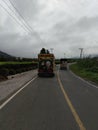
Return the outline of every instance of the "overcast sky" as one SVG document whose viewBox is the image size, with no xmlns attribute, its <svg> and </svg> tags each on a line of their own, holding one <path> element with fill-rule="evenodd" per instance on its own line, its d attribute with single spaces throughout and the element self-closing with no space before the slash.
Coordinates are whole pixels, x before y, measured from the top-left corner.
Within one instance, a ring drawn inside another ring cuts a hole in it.
<svg viewBox="0 0 98 130">
<path fill-rule="evenodd" d="M 49 50 L 52 48 L 56 58 L 60 58 L 65 56 L 68 57 L 72 57 L 79 56 L 80 52 L 79 48 L 84 48 L 83 51 L 84 56 L 89 55 L 98 54 L 98 0 L 0 0 L 0 50 L 8 53 L 15 56 L 20 57 L 28 57 L 32 58 L 36 57 L 40 50 L 43 47 Z"/>
</svg>

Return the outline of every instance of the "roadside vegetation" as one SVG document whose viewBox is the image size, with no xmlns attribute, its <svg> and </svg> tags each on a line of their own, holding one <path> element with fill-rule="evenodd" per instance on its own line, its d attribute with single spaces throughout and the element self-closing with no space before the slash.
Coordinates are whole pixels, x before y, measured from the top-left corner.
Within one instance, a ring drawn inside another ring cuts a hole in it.
<svg viewBox="0 0 98 130">
<path fill-rule="evenodd" d="M 1 81 L 8 78 L 7 77 L 7 76 L 12 75 L 16 75 L 14 74 L 20 73 L 31 70 L 35 69 L 39 66 L 38 65 L 37 59 L 29 59 L 25 58 L 23 59 L 17 58 L 19 59 L 15 59 L 11 61 L 7 59 L 6 60 L 4 59 L 0 61 L 0 79 Z"/>
<path fill-rule="evenodd" d="M 5 62 L 1 61 L 3 62 L 0 62 L 0 65 L 4 65 L 13 64 L 29 64 L 33 62 L 25 62 L 27 61 L 23 62 L 11 61 Z"/>
<path fill-rule="evenodd" d="M 76 64 L 72 64 L 70 67 L 70 68 L 74 73 L 87 80 L 93 81 L 94 82 L 98 84 L 98 58 L 84 58 L 86 59 L 82 59 L 78 60 Z"/>
</svg>

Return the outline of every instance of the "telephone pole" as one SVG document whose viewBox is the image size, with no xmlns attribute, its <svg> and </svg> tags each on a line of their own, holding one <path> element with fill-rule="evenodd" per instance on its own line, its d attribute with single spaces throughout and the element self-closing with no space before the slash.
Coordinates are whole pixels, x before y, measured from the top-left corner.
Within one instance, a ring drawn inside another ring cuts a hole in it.
<svg viewBox="0 0 98 130">
<path fill-rule="evenodd" d="M 52 48 L 50 48 L 50 49 L 50 50 L 52 54 L 54 49 Z"/>
<path fill-rule="evenodd" d="M 66 53 L 64 53 L 64 58 L 66 58 Z"/>
<path fill-rule="evenodd" d="M 80 50 L 80 59 L 82 59 L 83 55 L 83 48 L 79 48 Z"/>
</svg>

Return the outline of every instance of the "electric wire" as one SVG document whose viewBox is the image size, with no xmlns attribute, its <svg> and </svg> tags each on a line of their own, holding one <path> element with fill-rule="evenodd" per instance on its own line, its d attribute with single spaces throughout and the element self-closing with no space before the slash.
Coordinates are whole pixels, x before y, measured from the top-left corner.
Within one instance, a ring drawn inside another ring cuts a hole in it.
<svg viewBox="0 0 98 130">
<path fill-rule="evenodd" d="M 18 19 L 18 21 L 24 25 L 25 28 L 28 30 L 28 32 L 30 32 L 30 30 L 28 29 L 28 26 L 25 24 L 21 18 L 18 17 L 19 15 L 18 13 L 16 14 L 16 11 L 11 8 L 11 6 L 4 0 L 3 1 L 7 6 L 9 9 L 15 16 Z M 13 12 L 14 10 L 15 12 Z M 18 14 L 18 15 L 17 14 Z"/>
<path fill-rule="evenodd" d="M 0 5 L 3 10 L 5 10 L 6 13 L 7 11 L 7 15 L 8 13 L 10 17 L 19 25 L 27 32 L 27 31 L 21 23 L 20 25 L 20 22 L 8 11 L 1 3 Z"/>
<path fill-rule="evenodd" d="M 30 32 L 31 30 L 31 33 L 35 34 L 42 43 L 44 43 L 40 36 L 39 36 L 38 32 L 37 32 L 31 27 L 27 21 L 16 7 L 14 3 L 10 0 L 9 1 L 10 3 L 15 10 L 23 21 L 24 21 L 24 23 L 28 28 Z"/>
<path fill-rule="evenodd" d="M 37 32 L 28 24 L 27 20 L 26 21 L 22 14 L 20 13 L 20 11 L 16 8 L 15 4 L 11 0 L 8 1 L 10 2 L 10 5 L 5 0 L 2 1 L 4 2 L 9 9 L 15 15 L 15 17 L 4 6 L 0 4 L 1 7 L 14 19 L 14 21 L 16 21 L 27 32 L 27 31 L 31 33 L 29 35 L 32 34 L 34 36 L 35 35 L 40 40 L 41 44 L 44 44 L 46 46 L 46 44 L 43 41 L 37 31 Z M 14 8 L 12 9 L 11 6 Z M 10 6 L 10 5 L 12 5 Z M 13 10 L 14 9 L 14 10 Z M 18 16 L 17 16 L 18 15 Z"/>
</svg>

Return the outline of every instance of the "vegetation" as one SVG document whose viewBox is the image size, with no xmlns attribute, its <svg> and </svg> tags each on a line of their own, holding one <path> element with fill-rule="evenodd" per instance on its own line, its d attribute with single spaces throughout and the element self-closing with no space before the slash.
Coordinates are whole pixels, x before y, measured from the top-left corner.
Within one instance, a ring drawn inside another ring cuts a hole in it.
<svg viewBox="0 0 98 130">
<path fill-rule="evenodd" d="M 7 76 L 12 75 L 23 72 L 37 68 L 38 64 L 37 66 L 38 62 L 37 64 L 38 61 L 37 58 L 31 59 L 33 58 L 28 58 L 14 57 L 9 55 L 5 53 L 0 51 L 0 78 L 1 82 L 3 78 L 3 80 L 8 78 L 7 77 Z"/>
<path fill-rule="evenodd" d="M 55 64 L 60 64 L 60 60 L 59 59 L 55 59 Z"/>
<path fill-rule="evenodd" d="M 6 78 L 7 80 L 7 76 L 9 75 L 9 70 L 7 68 L 3 68 L 1 69 L 0 70 L 0 74 Z"/>
<path fill-rule="evenodd" d="M 70 68 L 73 72 L 82 77 L 88 80 L 90 80 L 94 82 L 98 83 L 98 59 L 96 58 L 87 58 L 79 60 L 78 61 L 77 63 L 70 66 Z"/>
<path fill-rule="evenodd" d="M 13 75 L 19 73 L 27 71 L 34 69 L 36 69 L 38 65 L 37 66 L 37 62 L 0 62 L 0 75 L 6 77 L 9 75 Z"/>
<path fill-rule="evenodd" d="M 19 62 L 16 61 L 7 61 L 9 62 L 3 61 L 5 62 L 1 61 L 0 64 L 0 65 L 4 65 L 13 64 L 31 64 L 33 62 L 26 62 L 28 61 L 22 62 L 17 61 Z"/>
</svg>

